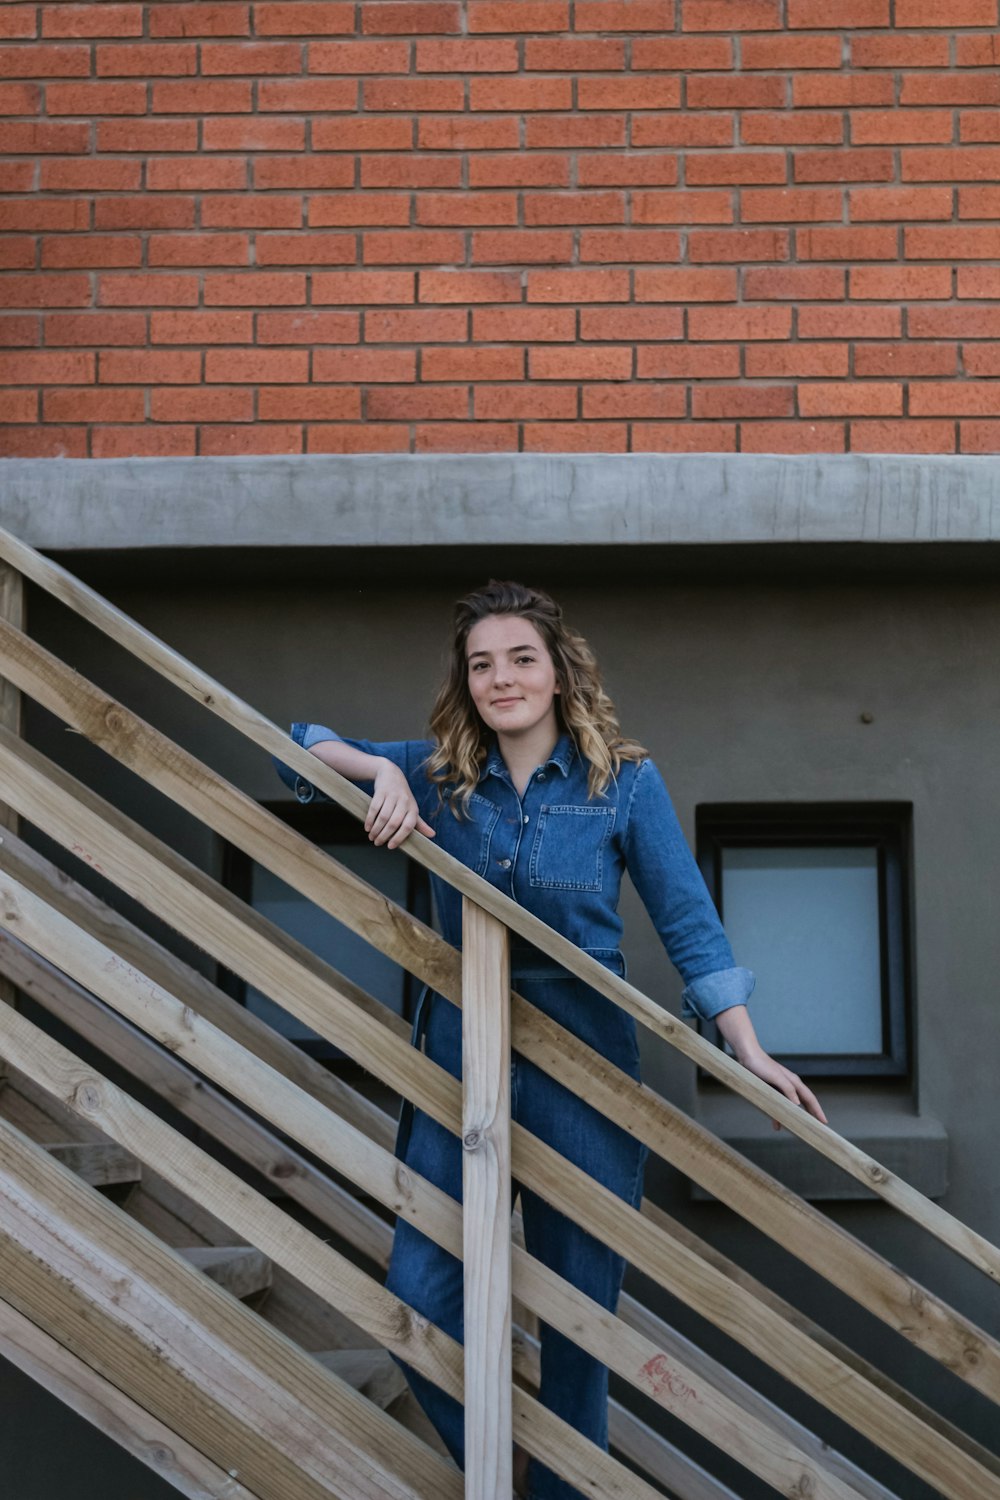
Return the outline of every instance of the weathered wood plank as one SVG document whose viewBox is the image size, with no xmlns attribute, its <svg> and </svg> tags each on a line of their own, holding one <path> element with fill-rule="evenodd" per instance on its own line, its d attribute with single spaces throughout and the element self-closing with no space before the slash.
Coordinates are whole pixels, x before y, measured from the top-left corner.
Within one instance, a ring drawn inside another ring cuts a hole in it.
<svg viewBox="0 0 1000 1500">
<path fill-rule="evenodd" d="M 109 1142 L 88 1142 L 71 1141 L 50 1143 L 45 1149 L 83 1181 L 94 1187 L 100 1187 L 138 1182 L 141 1177 L 141 1166 L 133 1154 L 120 1144 Z"/>
<path fill-rule="evenodd" d="M 512 1490 L 511 1218 L 509 944 L 507 929 L 467 899 L 463 904 L 463 984 L 462 1041 L 463 1063 L 463 1212 L 466 1500 L 507 1500 Z"/>
<path fill-rule="evenodd" d="M 407 1389 L 406 1381 L 399 1367 L 384 1349 L 342 1349 L 319 1352 L 313 1355 L 319 1362 L 384 1410 L 391 1406 Z"/>
<path fill-rule="evenodd" d="M 260 1500 L 249 1489 L 191 1445 L 4 1300 L 0 1299 L 0 1353 L 21 1371 L 135 1457 L 189 1500 Z"/>
<path fill-rule="evenodd" d="M 260 1250 L 252 1246 L 196 1246 L 179 1248 L 178 1252 L 187 1263 L 207 1276 L 217 1285 L 237 1299 L 244 1300 L 269 1289 L 272 1281 L 271 1260 Z"/>
</svg>

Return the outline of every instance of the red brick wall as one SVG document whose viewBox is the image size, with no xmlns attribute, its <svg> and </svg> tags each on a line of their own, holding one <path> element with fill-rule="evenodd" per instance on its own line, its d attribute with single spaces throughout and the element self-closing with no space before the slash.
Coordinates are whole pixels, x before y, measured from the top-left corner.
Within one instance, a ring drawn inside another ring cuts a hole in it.
<svg viewBox="0 0 1000 1500">
<path fill-rule="evenodd" d="M 2 453 L 91 456 L 406 450 L 657 450 L 997 452 L 1000 448 L 1000 42 L 995 0 L 346 0 L 255 3 L 0 4 L 0 189 Z"/>
</svg>

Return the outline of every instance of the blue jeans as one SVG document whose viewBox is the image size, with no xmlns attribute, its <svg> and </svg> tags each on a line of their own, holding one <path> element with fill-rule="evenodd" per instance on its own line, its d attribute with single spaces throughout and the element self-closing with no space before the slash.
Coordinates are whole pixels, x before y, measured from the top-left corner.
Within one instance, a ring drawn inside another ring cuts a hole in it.
<svg viewBox="0 0 1000 1500">
<path fill-rule="evenodd" d="M 531 1063 L 516 1056 L 512 1068 L 512 1117 L 634 1207 L 640 1203 L 646 1148 Z M 617 1307 L 625 1261 L 529 1190 L 520 1189 L 526 1245 L 530 1253 L 610 1311 Z M 634 1020 L 581 982 L 552 967 L 546 972 L 516 974 L 515 987 L 525 998 L 584 1039 L 632 1077 L 638 1077 L 638 1053 Z M 397 1224 L 387 1287 L 458 1341 L 463 1340 L 463 1267 L 456 1259 L 402 1219 Z M 544 1323 L 541 1328 L 541 1403 L 606 1450 L 608 1369 Z M 458 1201 L 462 1199 L 462 1151 L 457 1137 L 420 1111 L 405 1111 L 397 1151 L 405 1163 Z M 459 1466 L 464 1468 L 464 1413 L 461 1404 L 405 1365 L 411 1388 Z M 426 1052 L 458 1078 L 461 1073 L 461 1014 L 441 996 L 429 995 L 426 1017 Z M 534 1459 L 529 1470 L 530 1500 L 582 1500 L 578 1491 Z"/>
</svg>

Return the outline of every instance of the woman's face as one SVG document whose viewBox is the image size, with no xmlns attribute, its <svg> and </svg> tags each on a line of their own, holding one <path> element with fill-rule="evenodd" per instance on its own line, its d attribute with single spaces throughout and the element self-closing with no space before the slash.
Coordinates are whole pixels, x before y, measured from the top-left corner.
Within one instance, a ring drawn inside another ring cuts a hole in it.
<svg viewBox="0 0 1000 1500">
<path fill-rule="evenodd" d="M 554 741 L 559 732 L 554 698 L 559 690 L 553 661 L 537 629 L 527 620 L 517 616 L 499 615 L 488 617 L 476 623 L 469 632 L 466 645 L 468 683 L 473 702 L 485 724 L 500 735 L 521 736 L 540 729 L 548 729 Z"/>
</svg>

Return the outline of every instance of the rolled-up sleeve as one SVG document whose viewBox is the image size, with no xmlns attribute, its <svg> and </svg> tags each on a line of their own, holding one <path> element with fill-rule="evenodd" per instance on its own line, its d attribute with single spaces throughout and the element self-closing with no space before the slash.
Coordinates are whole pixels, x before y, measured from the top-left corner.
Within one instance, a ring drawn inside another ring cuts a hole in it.
<svg viewBox="0 0 1000 1500">
<path fill-rule="evenodd" d="M 627 809 L 624 848 L 626 867 L 670 958 L 686 984 L 682 994 L 683 1014 L 708 1019 L 731 1007 L 747 1003 L 756 981 L 750 970 L 737 966 L 719 917 L 679 823 L 663 779 L 653 762 L 644 761 L 637 771 Z"/>
</svg>

